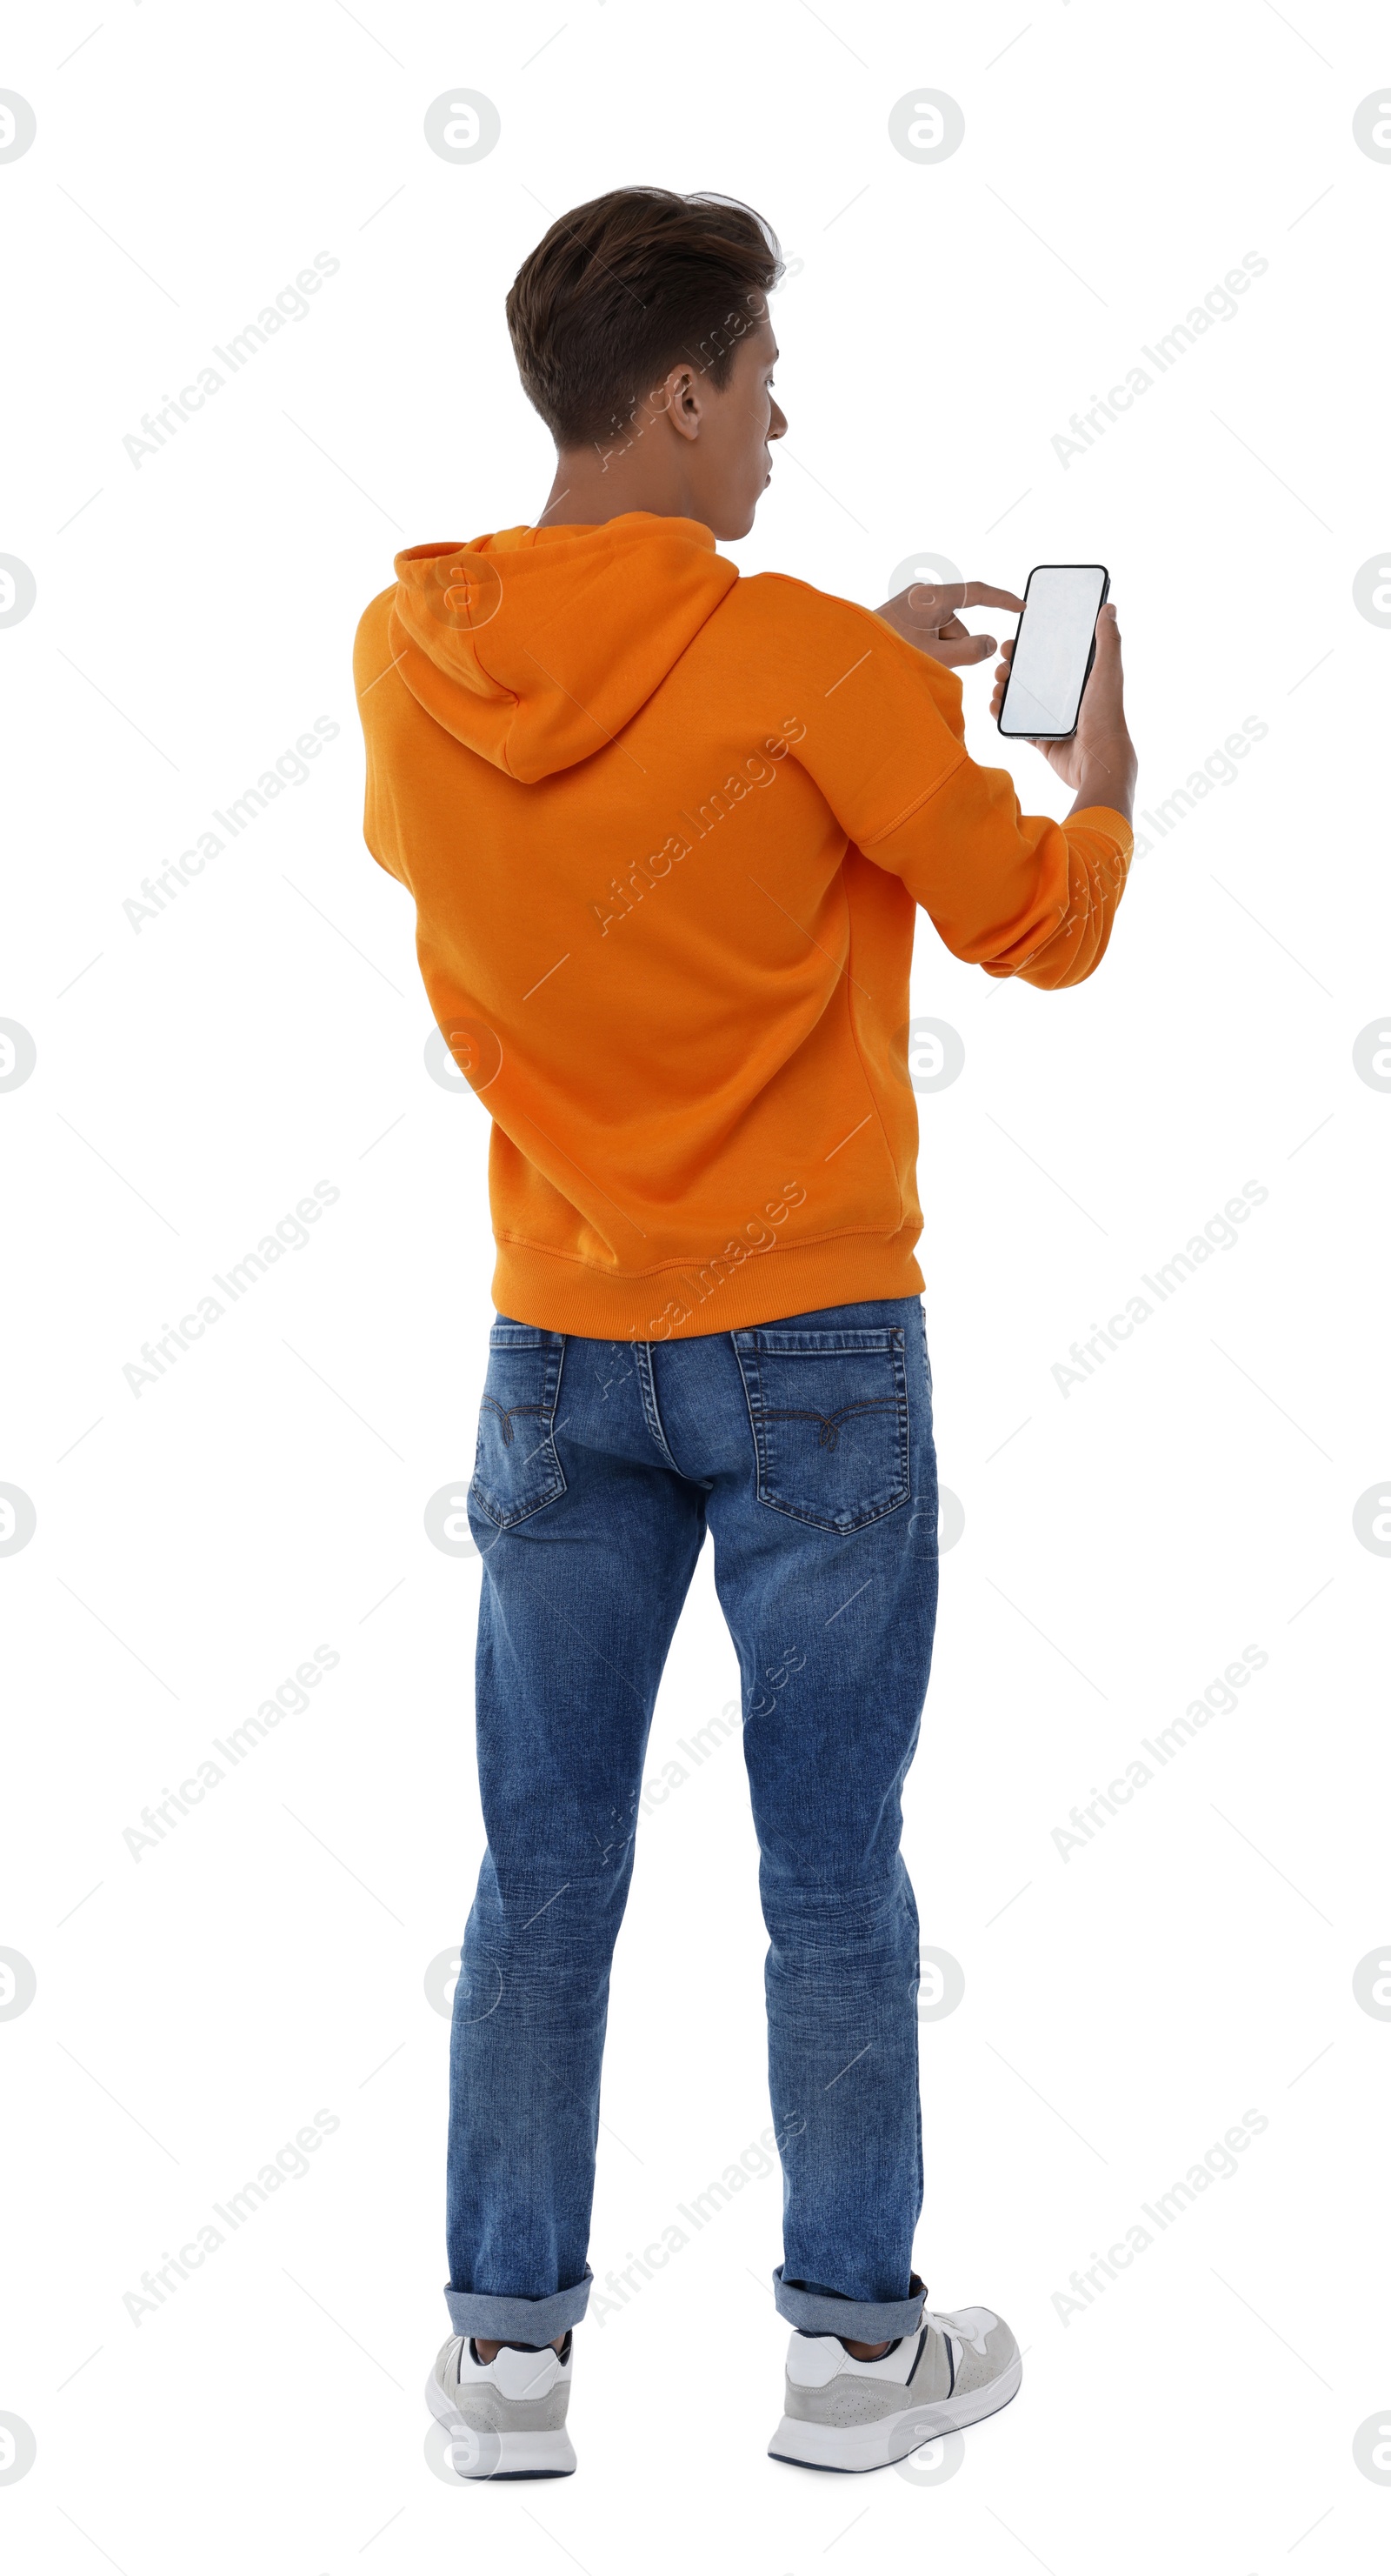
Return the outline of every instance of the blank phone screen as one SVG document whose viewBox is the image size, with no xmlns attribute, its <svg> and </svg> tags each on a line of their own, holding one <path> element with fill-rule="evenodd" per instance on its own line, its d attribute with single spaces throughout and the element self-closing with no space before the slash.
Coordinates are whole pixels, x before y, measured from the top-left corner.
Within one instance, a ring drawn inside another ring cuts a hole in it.
<svg viewBox="0 0 1391 2576">
<path fill-rule="evenodd" d="M 1106 578 L 1104 566 L 1037 566 L 1031 575 L 1000 719 L 1000 731 L 1013 736 L 1069 736 L 1075 729 Z"/>
</svg>

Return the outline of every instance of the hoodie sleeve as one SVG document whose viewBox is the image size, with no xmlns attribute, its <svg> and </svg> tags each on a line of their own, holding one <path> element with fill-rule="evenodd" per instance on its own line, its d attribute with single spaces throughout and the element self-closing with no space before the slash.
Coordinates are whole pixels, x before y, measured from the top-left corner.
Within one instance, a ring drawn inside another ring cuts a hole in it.
<svg viewBox="0 0 1391 2576">
<path fill-rule="evenodd" d="M 387 616 L 395 593 L 387 590 L 372 601 L 359 622 L 354 643 L 354 683 L 365 748 L 364 842 L 379 866 L 410 890 L 392 800 L 390 758 L 383 758 L 382 730 L 389 727 L 396 712 L 390 686 L 374 695 L 395 666 L 386 634 Z"/>
<path fill-rule="evenodd" d="M 997 977 L 1016 976 L 1048 990 L 1079 983 L 1093 972 L 1105 951 L 1133 849 L 1132 827 L 1111 808 L 1092 807 L 1062 823 L 1022 813 L 1009 772 L 976 764 L 965 750 L 960 680 L 867 612 L 836 601 L 840 615 L 822 637 L 829 682 L 808 692 L 809 713 L 797 753 L 847 834 L 871 862 L 897 875 L 955 955 Z"/>
</svg>

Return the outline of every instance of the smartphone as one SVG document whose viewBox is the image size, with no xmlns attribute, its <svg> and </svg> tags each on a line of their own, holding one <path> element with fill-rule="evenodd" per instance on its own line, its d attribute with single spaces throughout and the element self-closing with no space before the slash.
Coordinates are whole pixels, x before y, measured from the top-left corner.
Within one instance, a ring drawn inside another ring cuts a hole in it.
<svg viewBox="0 0 1391 2576">
<path fill-rule="evenodd" d="M 1094 661 L 1096 621 L 1109 591 L 1109 571 L 1101 565 L 1040 565 L 1030 572 L 998 725 L 1001 734 L 1013 738 L 1066 740 L 1075 733 L 1083 693 Z"/>
</svg>

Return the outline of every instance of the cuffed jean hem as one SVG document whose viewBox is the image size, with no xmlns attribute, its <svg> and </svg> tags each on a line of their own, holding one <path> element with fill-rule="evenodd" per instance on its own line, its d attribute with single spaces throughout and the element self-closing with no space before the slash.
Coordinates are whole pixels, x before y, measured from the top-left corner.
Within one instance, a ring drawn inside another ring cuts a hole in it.
<svg viewBox="0 0 1391 2576">
<path fill-rule="evenodd" d="M 452 2327 L 456 2333 L 470 2337 L 519 2342 L 540 2348 L 580 2321 L 586 2311 L 593 2274 L 587 2265 L 582 2281 L 539 2300 L 461 2291 L 446 2284 L 444 2293 Z"/>
<path fill-rule="evenodd" d="M 895 2301 L 869 2301 L 849 2299 L 821 2290 L 809 2290 L 785 2283 L 781 2265 L 773 2271 L 775 2305 L 779 2314 L 801 2331 L 810 2335 L 832 2334 L 858 2341 L 877 2342 L 913 2334 L 919 2326 L 926 2293 L 925 2284 L 913 2273 L 908 2297 Z"/>
</svg>

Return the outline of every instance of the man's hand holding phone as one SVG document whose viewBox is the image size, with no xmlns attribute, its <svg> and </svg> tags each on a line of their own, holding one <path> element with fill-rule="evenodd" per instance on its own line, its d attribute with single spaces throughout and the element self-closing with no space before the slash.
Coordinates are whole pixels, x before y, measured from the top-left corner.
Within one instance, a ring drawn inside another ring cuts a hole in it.
<svg viewBox="0 0 1391 2576">
<path fill-rule="evenodd" d="M 1115 603 L 1109 602 L 1100 610 L 1095 627 L 1095 659 L 1082 696 L 1074 734 L 1061 740 L 1031 738 L 1063 782 L 1077 792 L 1073 811 L 1101 804 L 1131 819 L 1137 763 L 1124 712 L 1121 644 Z M 999 719 L 1015 649 L 1013 641 L 1004 643 L 994 679 L 990 713 Z"/>
<path fill-rule="evenodd" d="M 1063 782 L 1077 792 L 1074 811 L 1100 804 L 1131 817 L 1137 764 L 1125 719 L 1119 630 L 1114 603 L 1104 605 L 1095 622 L 1095 658 L 1083 687 L 1074 731 L 1063 739 L 1018 735 L 1042 752 Z M 986 605 L 1022 614 L 1026 602 L 1009 590 L 976 580 L 939 585 L 916 583 L 879 607 L 875 613 L 918 649 L 949 668 L 964 668 L 987 659 L 998 648 L 992 635 L 972 635 L 962 621 L 962 610 Z M 1016 643 L 1008 640 L 1000 649 L 989 713 L 998 720 L 1002 710 Z"/>
</svg>

